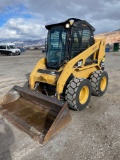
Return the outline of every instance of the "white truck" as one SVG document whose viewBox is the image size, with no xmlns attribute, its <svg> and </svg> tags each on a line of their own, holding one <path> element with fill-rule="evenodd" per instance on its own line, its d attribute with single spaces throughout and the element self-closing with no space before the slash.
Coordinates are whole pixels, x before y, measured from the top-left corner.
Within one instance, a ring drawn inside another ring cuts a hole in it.
<svg viewBox="0 0 120 160">
<path fill-rule="evenodd" d="M 0 43 L 0 54 L 12 55 L 10 56 L 15 55 L 20 55 L 21 53 L 20 49 L 17 48 L 14 43 Z"/>
</svg>

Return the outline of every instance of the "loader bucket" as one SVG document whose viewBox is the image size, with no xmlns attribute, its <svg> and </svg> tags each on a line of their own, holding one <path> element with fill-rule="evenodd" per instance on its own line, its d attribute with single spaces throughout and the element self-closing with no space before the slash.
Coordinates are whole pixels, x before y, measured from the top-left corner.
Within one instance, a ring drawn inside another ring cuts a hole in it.
<svg viewBox="0 0 120 160">
<path fill-rule="evenodd" d="M 70 122 L 71 118 L 67 104 L 63 102 L 58 100 L 42 94 L 29 89 L 16 86 L 14 86 L 8 93 L 0 102 L 0 113 L 7 119 L 12 123 L 19 128 L 23 130 L 36 140 L 38 140 L 40 144 L 45 144 L 49 139 L 63 128 L 66 124 Z"/>
</svg>

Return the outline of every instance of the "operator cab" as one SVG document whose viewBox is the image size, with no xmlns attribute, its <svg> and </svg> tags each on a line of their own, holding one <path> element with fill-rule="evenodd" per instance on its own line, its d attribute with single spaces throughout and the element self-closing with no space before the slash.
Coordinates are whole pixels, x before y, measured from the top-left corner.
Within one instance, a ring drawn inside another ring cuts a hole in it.
<svg viewBox="0 0 120 160">
<path fill-rule="evenodd" d="M 71 18 L 66 21 L 61 23 L 49 25 L 45 26 L 48 31 L 47 41 L 46 48 L 47 60 L 46 64 L 48 68 L 59 69 L 67 59 L 68 62 L 71 58 L 72 59 L 85 50 L 89 47 L 94 44 L 94 40 L 93 33 L 95 30 L 89 23 L 84 20 L 82 20 L 74 18 Z"/>
</svg>

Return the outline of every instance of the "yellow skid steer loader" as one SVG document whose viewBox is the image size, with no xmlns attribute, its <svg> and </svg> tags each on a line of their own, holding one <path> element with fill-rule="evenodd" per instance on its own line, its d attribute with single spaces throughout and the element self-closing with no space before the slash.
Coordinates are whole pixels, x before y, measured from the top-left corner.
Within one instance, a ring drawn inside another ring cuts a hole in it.
<svg viewBox="0 0 120 160">
<path fill-rule="evenodd" d="M 30 74 L 28 87 L 23 87 L 14 86 L 4 98 L 0 102 L 0 113 L 1 113 L 14 124 L 26 132 L 35 139 L 44 144 L 54 135 L 70 122 L 71 118 L 68 107 L 74 110 L 81 110 L 85 109 L 89 102 L 92 95 L 97 96 L 102 96 L 105 92 L 107 88 L 108 82 L 108 75 L 106 71 L 104 71 L 105 51 L 105 39 L 94 39 L 94 34 L 95 29 L 89 23 L 84 20 L 74 18 L 70 18 L 64 22 L 49 25 L 45 26 L 48 31 L 48 35 L 45 43 L 46 57 L 39 60 L 32 72 Z"/>
</svg>

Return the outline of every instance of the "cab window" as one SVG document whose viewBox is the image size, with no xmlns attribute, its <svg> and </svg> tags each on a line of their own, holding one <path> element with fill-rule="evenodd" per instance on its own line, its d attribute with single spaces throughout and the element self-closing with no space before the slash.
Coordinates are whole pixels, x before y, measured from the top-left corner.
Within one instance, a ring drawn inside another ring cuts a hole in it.
<svg viewBox="0 0 120 160">
<path fill-rule="evenodd" d="M 73 30 L 72 37 L 71 50 L 71 59 L 78 55 L 79 52 L 80 54 L 81 37 L 82 29 L 81 31 L 75 28 Z"/>
<path fill-rule="evenodd" d="M 0 49 L 6 49 L 6 46 L 4 45 L 2 46 L 0 46 Z"/>
<path fill-rule="evenodd" d="M 90 44 L 91 32 L 89 29 L 82 30 L 82 29 L 73 28 L 72 35 L 71 51 L 71 59 L 78 55 L 80 53 L 87 49 L 90 45 L 89 42 Z"/>
</svg>

